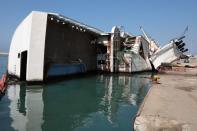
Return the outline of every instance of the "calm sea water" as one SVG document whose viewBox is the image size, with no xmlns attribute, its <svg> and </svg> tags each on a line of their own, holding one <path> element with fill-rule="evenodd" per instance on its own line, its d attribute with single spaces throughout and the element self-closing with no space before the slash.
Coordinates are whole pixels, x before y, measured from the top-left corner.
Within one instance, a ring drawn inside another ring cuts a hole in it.
<svg viewBox="0 0 197 131">
<path fill-rule="evenodd" d="M 0 56 L 0 78 L 4 72 L 5 74 L 5 72 L 7 68 L 7 61 L 8 57 L 6 56 Z"/>
<path fill-rule="evenodd" d="M 16 85 L 9 86 L 5 96 L 2 97 L 0 101 L 0 130 L 3 131 L 70 131 L 132 131 L 133 124 L 133 120 L 143 99 L 151 85 L 151 81 L 146 78 L 149 74 L 143 74 L 139 75 L 112 75 L 86 75 L 82 77 L 72 78 L 74 77 L 59 82 L 36 86 Z M 6 60 L 0 58 L 1 62 L 7 63 Z M 1 71 L 4 70 L 1 64 Z"/>
</svg>

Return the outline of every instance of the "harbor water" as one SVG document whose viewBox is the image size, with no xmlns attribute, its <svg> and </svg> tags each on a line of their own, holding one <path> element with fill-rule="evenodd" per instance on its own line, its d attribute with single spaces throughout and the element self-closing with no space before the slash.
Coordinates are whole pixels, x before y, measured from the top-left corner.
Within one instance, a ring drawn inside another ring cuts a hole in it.
<svg viewBox="0 0 197 131">
<path fill-rule="evenodd" d="M 92 74 L 90 75 L 84 75 L 80 77 L 68 77 L 61 81 L 51 82 L 47 84 L 39 85 L 10 85 L 4 96 L 0 98 L 0 130 L 5 131 L 94 131 L 133 131 L 133 121 L 141 103 L 148 91 L 151 85 L 150 77 L 150 74 L 126 75 Z M 1 74 L 6 70 L 7 57 L 1 58 L 0 59 L 1 68 L 0 66 Z"/>
</svg>

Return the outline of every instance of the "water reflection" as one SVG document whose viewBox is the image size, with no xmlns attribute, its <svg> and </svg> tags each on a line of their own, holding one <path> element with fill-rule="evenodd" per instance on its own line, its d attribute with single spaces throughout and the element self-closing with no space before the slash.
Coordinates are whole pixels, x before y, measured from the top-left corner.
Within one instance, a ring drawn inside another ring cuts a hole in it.
<svg viewBox="0 0 197 131">
<path fill-rule="evenodd" d="M 135 77 L 123 76 L 114 76 L 116 77 L 108 76 L 110 77 L 103 76 L 99 77 L 102 79 L 99 79 L 105 83 L 105 93 L 102 101 L 101 102 L 104 106 L 105 107 L 104 110 L 109 122 L 114 123 L 116 123 L 117 119 L 117 114 L 119 107 L 119 106 L 123 106 L 130 105 L 136 111 L 142 101 L 148 90 L 150 85 L 150 80 L 146 78 L 149 76 L 144 77 L 144 75 L 136 75 Z"/>
<path fill-rule="evenodd" d="M 62 130 L 71 131 L 106 130 L 132 130 L 131 122 L 138 109 L 138 108 L 149 88 L 151 83 L 146 77 L 149 77 L 149 75 L 124 76 L 120 75 L 94 75 L 81 78 L 73 79 L 69 79 L 62 82 L 40 86 L 28 86 L 17 85 L 9 87 L 6 95 L 0 102 L 0 112 L 1 116 L 0 121 L 1 123 L 5 121 L 2 116 L 8 120 L 5 125 L 3 124 L 3 129 L 8 130 L 18 130 L 22 131 L 29 130 L 34 130 L 38 131 L 40 130 L 47 131 Z"/>
<path fill-rule="evenodd" d="M 17 104 L 17 108 L 21 114 L 22 113 L 25 117 L 26 113 L 26 107 L 25 102 L 26 98 L 25 100 L 26 94 L 26 87 L 25 86 L 21 86 L 20 88 L 19 97 Z"/>
</svg>

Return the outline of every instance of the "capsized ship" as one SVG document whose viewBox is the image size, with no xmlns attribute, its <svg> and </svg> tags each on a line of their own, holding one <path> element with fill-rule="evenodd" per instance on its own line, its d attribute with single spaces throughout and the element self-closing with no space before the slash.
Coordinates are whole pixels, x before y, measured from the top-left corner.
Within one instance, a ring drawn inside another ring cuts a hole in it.
<svg viewBox="0 0 197 131">
<path fill-rule="evenodd" d="M 72 19 L 55 13 L 32 11 L 19 25 L 16 30 L 12 39 L 9 53 L 8 70 L 9 75 L 17 77 L 22 81 L 47 81 L 48 78 L 52 77 L 97 71 L 113 73 L 122 72 L 127 72 L 127 73 L 152 70 L 163 62 L 168 61 L 171 55 L 169 55 L 160 61 L 161 55 L 168 54 L 169 48 L 159 49 L 153 53 L 151 50 L 151 44 L 146 37 L 140 36 L 135 36 L 122 31 L 120 27 L 114 26 L 111 32 L 105 32 L 98 29 Z M 166 46 L 177 50 L 180 45 L 176 44 L 176 43 L 181 41 L 175 41 L 173 46 Z"/>
<path fill-rule="evenodd" d="M 137 71 L 152 70 L 147 56 L 148 54 L 148 49 L 146 44 L 142 44 L 141 42 L 146 40 L 141 37 L 134 37 L 128 36 L 127 41 L 120 35 L 120 31 L 118 27 L 114 27 L 111 33 L 107 33 L 95 28 L 69 18 L 58 14 L 52 13 L 41 12 L 33 11 L 23 20 L 17 28 L 13 36 L 11 44 L 9 53 L 8 68 L 8 73 L 19 78 L 23 81 L 43 81 L 52 76 L 57 76 L 73 74 L 101 70 L 107 72 L 128 72 Z M 136 48 L 131 48 L 132 43 Z M 125 46 L 121 45 L 125 42 Z"/>
</svg>

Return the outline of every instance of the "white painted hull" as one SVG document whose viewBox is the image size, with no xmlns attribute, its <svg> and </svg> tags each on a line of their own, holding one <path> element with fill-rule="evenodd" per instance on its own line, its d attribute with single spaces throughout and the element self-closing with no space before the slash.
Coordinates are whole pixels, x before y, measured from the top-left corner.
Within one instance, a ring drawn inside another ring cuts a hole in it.
<svg viewBox="0 0 197 131">
<path fill-rule="evenodd" d="M 162 48 L 152 55 L 150 59 L 152 63 L 153 64 L 155 69 L 159 69 L 157 68 L 163 63 L 171 63 L 179 58 L 182 54 L 183 53 L 179 51 L 174 43 L 170 42 L 172 43 L 170 43 L 166 45 Z"/>
</svg>

